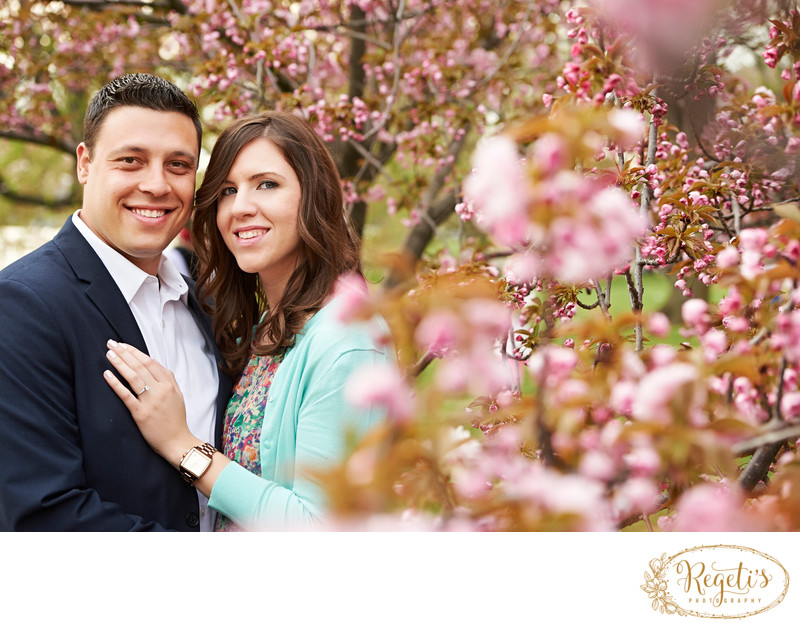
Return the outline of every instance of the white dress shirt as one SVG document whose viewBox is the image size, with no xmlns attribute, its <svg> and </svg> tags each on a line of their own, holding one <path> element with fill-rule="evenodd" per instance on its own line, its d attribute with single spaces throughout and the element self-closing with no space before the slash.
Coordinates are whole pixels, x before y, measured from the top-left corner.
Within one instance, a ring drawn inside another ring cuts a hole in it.
<svg viewBox="0 0 800 630">
<path fill-rule="evenodd" d="M 157 277 L 146 273 L 100 239 L 83 221 L 78 210 L 72 216 L 72 221 L 100 258 L 127 301 L 148 347 L 140 349 L 172 371 L 184 396 L 188 428 L 200 440 L 214 444 L 214 435 L 217 395 L 219 383 L 214 353 L 198 326 L 188 306 L 188 284 L 169 259 L 162 255 Z M 213 531 L 216 513 L 208 508 L 208 499 L 198 491 L 200 531 Z"/>
</svg>

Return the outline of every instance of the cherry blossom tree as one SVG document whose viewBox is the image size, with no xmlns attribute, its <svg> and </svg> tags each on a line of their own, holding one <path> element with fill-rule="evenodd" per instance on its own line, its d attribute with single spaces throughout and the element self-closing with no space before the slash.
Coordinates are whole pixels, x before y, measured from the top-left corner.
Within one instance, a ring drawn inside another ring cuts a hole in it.
<svg viewBox="0 0 800 630">
<path fill-rule="evenodd" d="M 0 50 L 7 50 L 0 68 L 3 113 L 0 117 L 0 136 L 57 148 L 71 154 L 81 137 L 80 111 L 92 90 L 121 72 L 148 71 L 163 74 L 183 85 L 203 108 L 210 137 L 234 117 L 268 106 L 297 112 L 309 118 L 340 158 L 340 170 L 347 183 L 349 209 L 355 225 L 362 231 L 370 206 L 377 212 L 401 213 L 409 229 L 404 248 L 413 261 L 419 258 L 438 226 L 454 213 L 461 175 L 456 168 L 459 158 L 489 124 L 518 117 L 541 101 L 540 85 L 557 67 L 551 12 L 559 2 L 375 1 L 274 2 L 263 0 L 107 1 L 28 2 L 14 0 L 5 11 L 11 17 L 0 25 Z M 76 190 L 57 202 L 76 203 Z M 15 194 L 7 181 L 0 192 Z"/>
<path fill-rule="evenodd" d="M 397 252 L 387 258 L 384 281 L 365 294 L 356 280 L 342 278 L 339 290 L 350 299 L 342 318 L 360 318 L 378 310 L 390 323 L 401 369 L 355 375 L 346 392 L 354 404 L 385 404 L 388 419 L 334 470 L 320 472 L 340 527 L 457 530 L 597 530 L 642 529 L 793 530 L 800 528 L 797 453 L 800 411 L 799 168 L 800 140 L 800 13 L 794 1 L 654 0 L 374 0 L 275 2 L 267 0 L 101 1 L 23 2 L 9 2 L 0 30 L 0 136 L 70 153 L 79 140 L 81 110 L 92 90 L 119 72 L 156 71 L 183 85 L 202 107 L 209 138 L 234 117 L 262 108 L 280 108 L 307 117 L 338 156 L 351 218 L 368 239 L 370 224 L 387 214 L 399 217 L 407 230 Z M 648 285 L 655 276 L 668 278 L 682 299 L 678 324 L 644 305 Z M 623 304 L 612 292 L 615 277 L 627 290 Z M 74 191 L 45 203 L 75 203 Z M 23 197 L 3 178 L 0 193 Z"/>
<path fill-rule="evenodd" d="M 459 259 L 423 272 L 412 292 L 393 296 L 377 307 L 399 315 L 393 320 L 411 376 L 435 356 L 437 368 L 429 387 L 415 386 L 415 408 L 391 406 L 392 422 L 362 445 L 331 479 L 332 495 L 346 526 L 500 530 L 614 530 L 632 526 L 687 530 L 795 530 L 798 525 L 796 442 L 800 435 L 796 353 L 797 253 L 800 231 L 797 182 L 797 147 L 800 14 L 794 4 L 658 3 L 613 0 L 572 6 L 565 12 L 564 37 L 571 42 L 569 58 L 544 95 L 545 111 L 507 126 L 478 145 L 471 173 L 463 182 L 459 215 L 485 232 L 488 240 L 462 248 Z M 685 298 L 678 342 L 664 314 L 643 309 L 646 276 L 666 273 Z M 745 48 L 762 52 L 771 85 L 752 84 L 729 70 L 725 62 Z M 624 276 L 629 294 L 628 309 L 612 309 L 610 287 L 613 276 Z M 365 383 L 353 400 L 370 400 L 369 390 L 406 395 L 403 387 Z M 717 302 L 693 298 L 692 282 L 715 289 Z M 444 403 L 464 395 L 466 413 Z"/>
</svg>

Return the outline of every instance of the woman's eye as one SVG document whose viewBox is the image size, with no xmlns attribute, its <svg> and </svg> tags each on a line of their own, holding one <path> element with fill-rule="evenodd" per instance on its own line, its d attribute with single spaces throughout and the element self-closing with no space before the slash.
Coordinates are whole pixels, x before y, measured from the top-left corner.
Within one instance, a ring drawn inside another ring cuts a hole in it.
<svg viewBox="0 0 800 630">
<path fill-rule="evenodd" d="M 264 180 L 258 184 L 257 189 L 270 189 L 278 187 L 277 183 L 271 180 Z"/>
<path fill-rule="evenodd" d="M 222 197 L 228 196 L 236 193 L 236 189 L 233 187 L 225 187 L 220 191 L 219 196 Z"/>
</svg>

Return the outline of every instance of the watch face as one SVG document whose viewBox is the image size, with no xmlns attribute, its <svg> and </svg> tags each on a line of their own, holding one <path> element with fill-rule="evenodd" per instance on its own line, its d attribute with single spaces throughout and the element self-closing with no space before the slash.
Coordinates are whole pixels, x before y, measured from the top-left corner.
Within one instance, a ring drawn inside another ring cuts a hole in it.
<svg viewBox="0 0 800 630">
<path fill-rule="evenodd" d="M 211 463 L 211 458 L 195 449 L 193 449 L 186 455 L 180 467 L 188 472 L 196 478 L 202 475 Z"/>
</svg>

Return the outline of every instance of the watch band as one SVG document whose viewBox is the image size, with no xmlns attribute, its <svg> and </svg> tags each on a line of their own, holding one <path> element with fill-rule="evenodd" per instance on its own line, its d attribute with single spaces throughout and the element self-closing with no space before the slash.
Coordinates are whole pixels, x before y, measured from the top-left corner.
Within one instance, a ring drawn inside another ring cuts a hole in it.
<svg viewBox="0 0 800 630">
<path fill-rule="evenodd" d="M 204 443 L 204 444 L 190 448 L 183 455 L 179 467 L 179 471 L 182 477 L 187 483 L 191 485 L 205 473 L 210 465 L 213 454 L 218 451 L 215 447 L 208 443 Z M 203 454 L 209 459 L 208 463 L 202 471 L 198 475 L 184 468 L 184 462 L 191 451 L 196 451 Z"/>
</svg>

